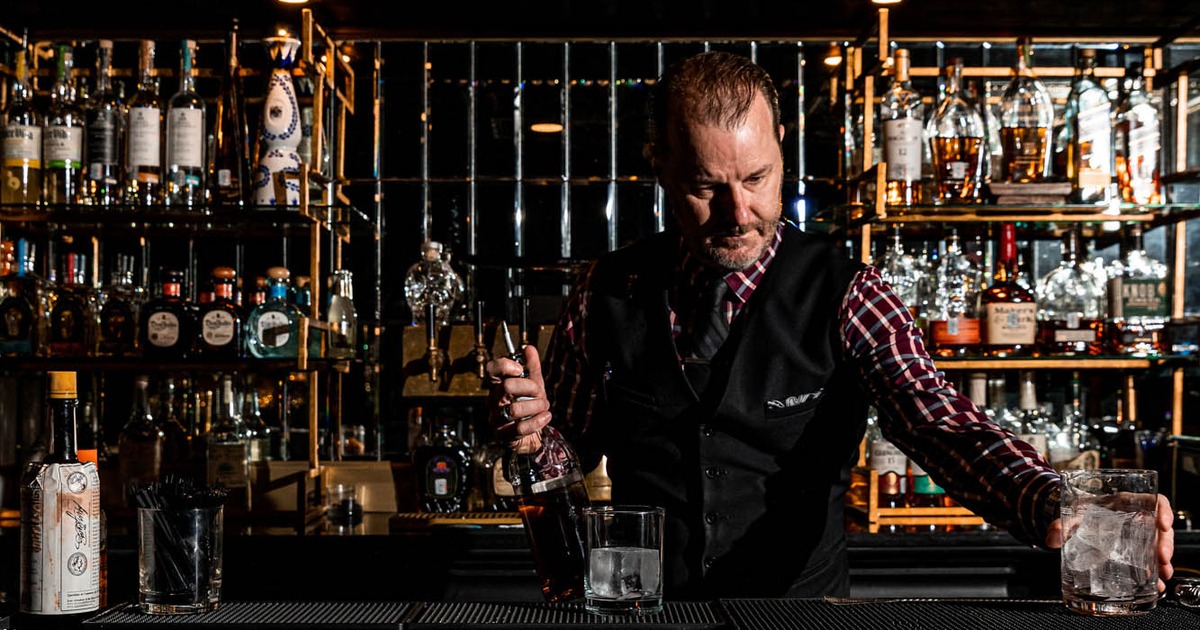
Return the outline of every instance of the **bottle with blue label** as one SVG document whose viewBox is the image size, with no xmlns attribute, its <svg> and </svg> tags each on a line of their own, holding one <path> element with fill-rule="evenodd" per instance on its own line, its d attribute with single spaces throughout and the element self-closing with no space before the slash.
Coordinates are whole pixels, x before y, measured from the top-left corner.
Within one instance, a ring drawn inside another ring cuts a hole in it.
<svg viewBox="0 0 1200 630">
<path fill-rule="evenodd" d="M 436 421 L 435 429 L 430 438 L 418 447 L 414 455 L 418 476 L 418 490 L 421 508 L 427 512 L 453 512 L 466 511 L 467 498 L 470 492 L 470 482 L 472 471 L 472 461 L 470 448 L 457 432 L 455 419 L 440 416 Z"/>
<path fill-rule="evenodd" d="M 268 292 L 265 301 L 250 311 L 245 324 L 245 336 L 248 355 L 257 358 L 271 359 L 282 358 L 294 358 L 298 356 L 299 338 L 299 327 L 302 314 L 299 308 L 288 300 L 290 272 L 285 267 L 277 266 L 267 270 Z"/>
<path fill-rule="evenodd" d="M 38 306 L 42 303 L 36 280 L 31 274 L 33 266 L 31 249 L 26 239 L 19 239 L 13 246 L 13 262 L 10 272 L 0 278 L 4 297 L 0 302 L 0 356 L 26 356 L 34 354 L 40 338 L 39 330 L 45 320 L 46 312 Z"/>
</svg>

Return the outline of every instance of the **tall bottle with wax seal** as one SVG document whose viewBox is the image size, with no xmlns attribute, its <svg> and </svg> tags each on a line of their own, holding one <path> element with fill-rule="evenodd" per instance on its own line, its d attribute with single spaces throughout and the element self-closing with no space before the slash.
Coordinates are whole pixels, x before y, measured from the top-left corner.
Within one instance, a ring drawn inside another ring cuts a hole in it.
<svg viewBox="0 0 1200 630">
<path fill-rule="evenodd" d="M 582 467 L 572 445 L 552 426 L 548 424 L 535 437 L 534 444 L 529 448 L 514 448 L 509 456 L 507 470 L 516 495 L 518 508 L 533 555 L 544 598 L 550 602 L 568 601 L 582 596 L 586 562 L 583 510 L 589 503 Z M 507 323 L 502 321 L 501 328 L 509 358 L 524 366 L 524 354 L 515 348 Z"/>
<path fill-rule="evenodd" d="M 295 179 L 287 179 L 287 173 L 297 174 L 301 167 L 301 159 L 297 151 L 302 138 L 299 107 L 292 77 L 292 69 L 301 43 L 298 39 L 285 35 L 278 35 L 264 40 L 275 66 L 271 73 L 260 127 L 253 178 L 254 203 L 258 206 L 297 206 L 299 202 L 299 182 Z"/>
</svg>

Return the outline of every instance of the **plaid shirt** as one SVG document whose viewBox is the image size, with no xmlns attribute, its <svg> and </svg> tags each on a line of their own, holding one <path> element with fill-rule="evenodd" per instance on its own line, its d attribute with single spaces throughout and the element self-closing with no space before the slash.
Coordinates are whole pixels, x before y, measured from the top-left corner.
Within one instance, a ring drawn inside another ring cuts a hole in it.
<svg viewBox="0 0 1200 630">
<path fill-rule="evenodd" d="M 855 275 L 838 311 L 844 360 L 857 366 L 878 413 L 883 435 L 912 458 L 958 502 L 1028 544 L 1041 545 L 1050 522 L 1058 517 L 1058 473 L 1029 445 L 992 422 L 968 398 L 958 393 L 935 366 L 923 344 L 922 336 L 909 311 L 874 267 L 868 266 Z M 571 292 L 548 351 L 546 386 L 556 421 L 577 434 L 586 432 L 593 419 L 599 383 L 593 379 L 585 343 L 590 283 L 595 262 L 582 273 Z M 689 331 L 684 329 L 698 296 L 693 287 L 705 286 L 699 277 L 705 273 L 680 243 L 680 262 L 676 270 L 676 288 L 688 287 L 669 296 L 671 327 L 679 346 L 686 346 Z M 730 321 L 738 315 L 772 262 L 782 237 L 782 227 L 762 257 L 747 269 L 724 276 L 734 297 L 724 305 Z"/>
</svg>

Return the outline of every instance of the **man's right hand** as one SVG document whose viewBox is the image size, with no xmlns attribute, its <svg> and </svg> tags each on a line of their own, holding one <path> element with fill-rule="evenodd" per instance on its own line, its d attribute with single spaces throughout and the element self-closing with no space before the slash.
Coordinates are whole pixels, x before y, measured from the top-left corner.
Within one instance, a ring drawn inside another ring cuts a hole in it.
<svg viewBox="0 0 1200 630">
<path fill-rule="evenodd" d="M 542 377 L 538 352 L 532 344 L 524 347 L 525 366 L 507 357 L 496 357 L 489 361 L 485 367 L 490 387 L 488 402 L 489 421 L 495 432 L 497 439 L 508 443 L 510 448 L 520 453 L 533 453 L 540 447 L 540 430 L 551 421 L 551 415 Z"/>
</svg>

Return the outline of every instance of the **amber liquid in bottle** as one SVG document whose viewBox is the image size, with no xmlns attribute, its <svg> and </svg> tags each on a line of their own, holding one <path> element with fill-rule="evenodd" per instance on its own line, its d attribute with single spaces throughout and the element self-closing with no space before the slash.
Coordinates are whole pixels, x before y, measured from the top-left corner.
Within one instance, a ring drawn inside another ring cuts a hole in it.
<svg viewBox="0 0 1200 630">
<path fill-rule="evenodd" d="M 935 137 L 932 143 L 932 157 L 935 171 L 938 175 L 937 180 L 939 198 L 967 203 L 975 203 L 979 197 L 979 179 L 981 151 L 983 139 L 979 137 Z"/>
<path fill-rule="evenodd" d="M 1034 295 L 1017 282 L 1017 261 L 1015 227 L 1012 223 L 1004 223 L 1002 229 L 999 255 L 994 283 L 981 294 L 980 302 L 984 326 L 983 344 L 985 354 L 1000 357 L 1028 355 L 1032 353 L 1036 342 L 1037 326 L 1036 316 L 1037 306 Z"/>
</svg>

